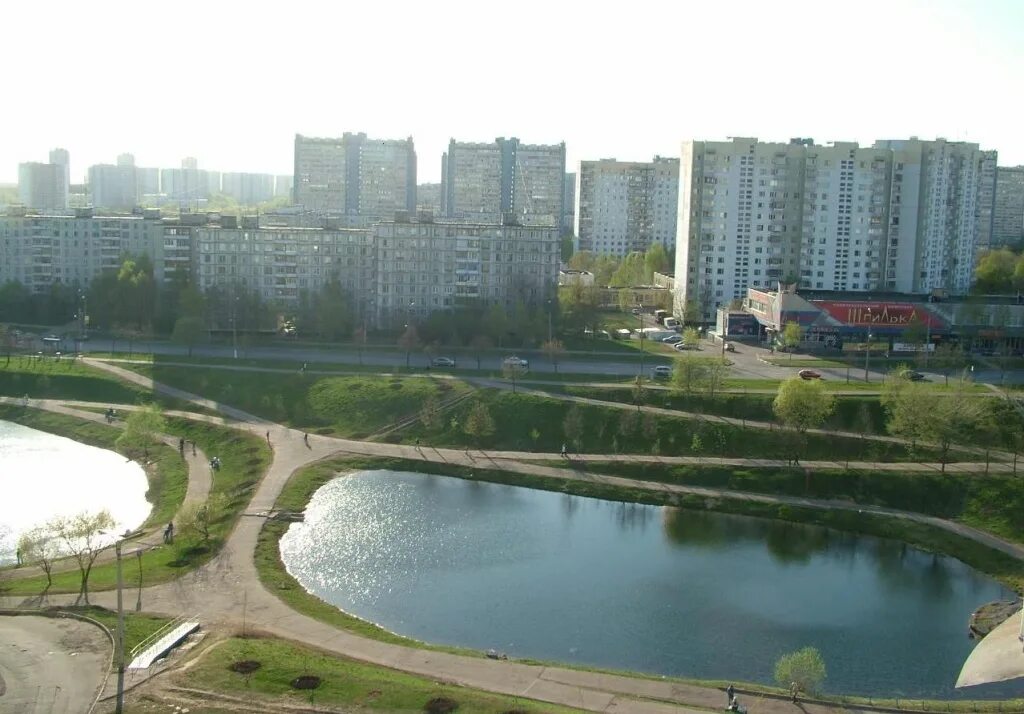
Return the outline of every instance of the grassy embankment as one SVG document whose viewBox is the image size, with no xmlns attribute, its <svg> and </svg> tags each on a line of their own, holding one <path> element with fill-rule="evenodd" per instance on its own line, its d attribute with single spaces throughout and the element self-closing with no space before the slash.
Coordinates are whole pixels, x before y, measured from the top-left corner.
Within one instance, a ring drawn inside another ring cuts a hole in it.
<svg viewBox="0 0 1024 714">
<path fill-rule="evenodd" d="M 270 451 L 264 440 L 254 435 L 215 425 L 176 418 L 168 418 L 168 432 L 194 442 L 207 454 L 220 456 L 223 466 L 213 474 L 211 496 L 220 501 L 222 507 L 211 524 L 209 541 L 203 544 L 197 536 L 191 536 L 179 530 L 174 545 L 162 545 L 145 551 L 141 558 L 141 583 L 146 586 L 168 581 L 203 564 L 219 551 L 270 462 Z M 116 569 L 113 562 L 98 563 L 92 571 L 89 582 L 89 591 L 110 590 L 116 583 Z M 9 579 L 7 586 L 11 594 L 40 594 L 47 585 L 44 576 Z M 78 592 L 80 579 L 77 568 L 54 573 L 50 593 Z M 57 434 L 72 436 L 71 432 L 63 433 L 70 424 L 62 420 L 46 422 Z M 138 584 L 138 564 L 126 569 L 126 579 L 133 586 Z M 16 413 L 0 412 L 16 421 L 23 417 Z M 25 413 L 20 407 L 6 407 L 10 410 Z M 82 422 L 71 417 L 65 417 L 75 422 Z M 180 458 L 171 450 L 175 458 Z"/>
</svg>

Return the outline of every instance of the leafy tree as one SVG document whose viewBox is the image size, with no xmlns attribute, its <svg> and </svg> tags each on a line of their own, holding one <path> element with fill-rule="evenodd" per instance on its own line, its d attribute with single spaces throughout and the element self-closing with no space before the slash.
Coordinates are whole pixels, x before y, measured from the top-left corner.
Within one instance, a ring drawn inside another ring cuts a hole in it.
<svg viewBox="0 0 1024 714">
<path fill-rule="evenodd" d="M 348 293 L 338 279 L 332 278 L 322 286 L 316 300 L 316 313 L 315 322 L 318 335 L 325 340 L 337 341 L 349 333 L 351 329 L 351 312 Z"/>
<path fill-rule="evenodd" d="M 684 305 L 683 318 L 684 323 L 688 325 L 692 325 L 700 321 L 700 317 L 701 313 L 700 306 L 696 300 L 691 299 L 686 301 Z"/>
<path fill-rule="evenodd" d="M 489 409 L 485 403 L 479 401 L 474 404 L 467 418 L 463 428 L 464 432 L 475 440 L 479 444 L 484 440 L 494 434 L 496 430 L 494 421 Z"/>
<path fill-rule="evenodd" d="M 551 362 L 556 373 L 558 372 L 558 364 L 561 358 L 565 355 L 566 351 L 562 342 L 557 339 L 553 339 L 544 342 L 542 345 L 542 351 L 548 358 Z"/>
<path fill-rule="evenodd" d="M 599 287 L 606 287 L 612 284 L 612 277 L 618 270 L 620 266 L 620 260 L 613 256 L 605 254 L 598 257 L 592 271 L 595 277 L 594 284 Z"/>
<path fill-rule="evenodd" d="M 688 397 L 692 396 L 700 389 L 704 382 L 707 374 L 707 364 L 701 359 L 691 354 L 683 354 L 674 361 L 671 383 L 674 391 Z"/>
<path fill-rule="evenodd" d="M 52 569 L 55 561 L 60 555 L 60 548 L 56 537 L 50 528 L 43 526 L 37 526 L 24 533 L 19 539 L 18 544 L 22 564 L 36 564 L 42 569 L 47 579 L 47 584 L 44 592 L 48 591 L 52 584 Z"/>
<path fill-rule="evenodd" d="M 939 447 L 941 468 L 944 472 L 952 444 L 984 437 L 985 408 L 982 400 L 969 394 L 970 380 L 962 381 L 951 393 L 943 394 L 930 389 L 925 385 L 895 379 L 883 394 L 883 402 L 889 415 L 887 427 L 890 432 L 910 441 L 913 449 L 918 441 L 926 441 Z"/>
<path fill-rule="evenodd" d="M 642 405 L 646 403 L 648 394 L 648 391 L 644 384 L 642 375 L 638 375 L 635 379 L 632 389 L 632 399 L 637 408 L 637 412 L 640 412 Z"/>
<path fill-rule="evenodd" d="M 724 360 L 720 359 L 714 359 L 705 366 L 704 382 L 709 398 L 714 399 L 719 390 L 723 387 L 725 378 L 728 371 L 728 366 Z"/>
<path fill-rule="evenodd" d="M 664 245 L 659 242 L 653 242 L 646 251 L 644 258 L 645 266 L 645 282 L 652 280 L 654 272 L 665 273 L 670 269 L 669 257 Z"/>
<path fill-rule="evenodd" d="M 573 255 L 574 247 L 573 237 L 570 233 L 561 237 L 560 242 L 560 257 L 562 262 L 565 263 L 569 261 Z"/>
<path fill-rule="evenodd" d="M 71 517 L 59 517 L 49 522 L 46 528 L 63 543 L 63 550 L 71 555 L 79 569 L 81 578 L 78 602 L 89 603 L 88 594 L 88 581 L 94 564 L 101 551 L 100 536 L 112 530 L 116 524 L 109 511 L 103 510 L 95 513 L 83 512 Z"/>
<path fill-rule="evenodd" d="M 835 409 L 835 399 L 819 381 L 810 381 L 794 377 L 781 383 L 773 404 L 773 410 L 777 417 L 787 426 L 795 430 L 798 437 L 798 442 L 801 448 L 807 430 L 820 427 Z"/>
<path fill-rule="evenodd" d="M 524 371 L 520 365 L 507 363 L 503 362 L 502 369 L 502 374 L 504 378 L 512 383 L 513 392 L 515 395 L 517 381 Z"/>
<path fill-rule="evenodd" d="M 792 360 L 792 354 L 800 345 L 802 338 L 802 330 L 797 322 L 790 321 L 786 323 L 780 337 L 783 345 L 786 349 L 790 351 L 790 360 Z"/>
<path fill-rule="evenodd" d="M 701 438 L 699 434 L 695 432 L 692 437 L 690 446 L 690 450 L 694 456 L 699 456 L 703 449 L 703 443 Z"/>
<path fill-rule="evenodd" d="M 932 394 L 922 386 L 913 383 L 899 372 L 887 375 L 883 388 L 881 402 L 887 413 L 888 417 L 886 428 L 889 432 L 910 442 L 911 450 L 916 449 L 916 445 L 929 436 L 928 411 L 932 402 Z"/>
<path fill-rule="evenodd" d="M 206 501 L 202 503 L 193 503 L 185 506 L 178 518 L 179 528 L 181 532 L 192 534 L 196 536 L 204 546 L 208 546 L 211 538 L 213 527 L 223 515 L 228 504 L 228 497 L 222 493 L 210 494 Z"/>
<path fill-rule="evenodd" d="M 186 317 L 181 317 L 176 320 L 171 338 L 172 342 L 186 346 L 188 350 L 188 357 L 192 356 L 194 345 L 200 341 L 206 332 L 206 327 L 204 321 L 198 317 Z"/>
<path fill-rule="evenodd" d="M 492 339 L 487 334 L 477 334 L 470 340 L 470 346 L 474 353 L 477 364 L 477 370 L 481 369 L 482 352 L 493 348 L 494 344 Z"/>
<path fill-rule="evenodd" d="M 974 276 L 975 281 L 974 292 L 982 294 L 1005 294 L 1013 291 L 1016 273 L 1022 258 L 1010 250 L 1004 248 L 984 252 L 978 258 Z"/>
<path fill-rule="evenodd" d="M 411 352 L 419 347 L 420 343 L 420 339 L 415 325 L 409 324 L 398 340 L 398 346 L 406 352 L 406 367 L 410 368 Z"/>
<path fill-rule="evenodd" d="M 915 313 L 901 333 L 901 341 L 912 346 L 918 351 L 925 344 L 928 338 L 927 326 L 917 317 Z"/>
<path fill-rule="evenodd" d="M 612 287 L 631 287 L 645 283 L 645 265 L 644 254 L 639 252 L 630 252 L 623 260 L 611 277 L 609 284 Z"/>
<path fill-rule="evenodd" d="M 949 385 L 949 373 L 961 370 L 966 364 L 966 358 L 962 351 L 956 344 L 948 342 L 944 342 L 938 345 L 931 357 L 931 367 L 938 370 L 944 375 L 946 387 Z"/>
<path fill-rule="evenodd" d="M 591 251 L 577 251 L 568 259 L 567 264 L 568 268 L 574 270 L 593 272 L 598 261 L 598 255 Z"/>
<path fill-rule="evenodd" d="M 700 338 L 700 334 L 698 329 L 694 327 L 688 327 L 683 330 L 682 337 L 682 344 L 691 349 L 695 349 L 699 346 Z"/>
<path fill-rule="evenodd" d="M 794 698 L 798 692 L 813 694 L 818 692 L 827 675 L 824 661 L 819 651 L 813 647 L 806 647 L 795 652 L 783 655 L 776 661 L 774 671 L 775 680 L 779 686 L 789 689 L 795 687 Z"/>
<path fill-rule="evenodd" d="M 585 428 L 583 411 L 577 405 L 573 405 L 567 412 L 563 421 L 563 431 L 567 440 L 574 445 L 577 452 L 581 451 L 582 440 Z"/>
<path fill-rule="evenodd" d="M 148 448 L 159 441 L 159 435 L 166 431 L 166 422 L 159 407 L 154 404 L 149 404 L 129 413 L 125 421 L 124 430 L 115 443 L 118 448 L 129 453 L 136 454 L 140 451 L 148 458 Z"/>
</svg>

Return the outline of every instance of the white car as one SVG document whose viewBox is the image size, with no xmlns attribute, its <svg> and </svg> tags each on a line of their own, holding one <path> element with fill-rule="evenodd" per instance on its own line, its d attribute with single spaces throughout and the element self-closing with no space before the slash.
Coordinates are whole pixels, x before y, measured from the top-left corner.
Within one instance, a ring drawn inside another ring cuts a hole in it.
<svg viewBox="0 0 1024 714">
<path fill-rule="evenodd" d="M 447 357 L 434 357 L 431 361 L 431 365 L 434 367 L 455 367 L 456 363 L 454 359 Z"/>
<path fill-rule="evenodd" d="M 529 364 L 528 360 L 514 356 L 504 358 L 503 365 L 507 367 L 513 367 L 523 369 L 528 368 Z"/>
<path fill-rule="evenodd" d="M 700 348 L 698 347 L 689 345 L 680 341 L 680 342 L 674 344 L 673 347 L 675 350 L 680 351 L 695 350 Z"/>
<path fill-rule="evenodd" d="M 682 341 L 682 336 L 678 335 L 674 335 L 666 337 L 661 340 L 662 343 L 673 344 L 678 343 Z"/>
<path fill-rule="evenodd" d="M 672 374 L 672 367 L 665 365 L 661 365 L 653 367 L 651 371 L 652 377 L 657 378 L 670 378 Z"/>
</svg>

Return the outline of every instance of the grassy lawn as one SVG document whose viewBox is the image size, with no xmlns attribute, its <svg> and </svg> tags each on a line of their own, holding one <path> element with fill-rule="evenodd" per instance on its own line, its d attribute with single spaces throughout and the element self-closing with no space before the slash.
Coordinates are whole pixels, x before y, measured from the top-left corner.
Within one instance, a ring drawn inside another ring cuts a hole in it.
<svg viewBox="0 0 1024 714">
<path fill-rule="evenodd" d="M 154 507 L 140 531 L 167 521 L 176 513 L 184 499 L 188 480 L 187 466 L 176 450 L 166 445 L 161 445 L 151 450 L 149 463 L 145 467 L 148 484 L 146 498 Z M 115 450 L 115 441 L 121 433 L 121 429 L 69 416 L 32 408 L 26 408 L 0 404 L 0 419 L 9 421 L 101 448 Z"/>
<path fill-rule="evenodd" d="M 222 500 L 223 508 L 212 524 L 210 541 L 204 544 L 180 531 L 173 545 L 157 547 L 144 552 L 141 559 L 143 587 L 169 581 L 209 560 L 221 547 L 270 462 L 270 450 L 263 439 L 251 434 L 215 425 L 168 417 L 168 432 L 192 440 L 208 455 L 221 457 L 223 466 L 213 476 L 211 496 Z M 94 566 L 89 583 L 90 591 L 109 590 L 116 586 L 116 567 L 112 561 Z M 42 593 L 46 583 L 43 576 L 12 579 L 7 584 L 10 593 L 18 595 Z M 77 569 L 54 573 L 51 593 L 78 592 L 80 579 Z M 129 560 L 125 565 L 125 581 L 132 586 L 138 585 L 139 572 L 137 564 Z M 130 540 L 126 547 L 131 550 Z"/>
<path fill-rule="evenodd" d="M 168 618 L 140 613 L 131 612 L 126 609 L 124 614 L 125 630 L 125 649 L 127 657 L 133 648 L 169 622 Z M 61 607 L 52 609 L 84 615 L 98 621 L 110 630 L 116 637 L 117 619 L 117 612 L 96 606 L 84 606 L 80 607 Z"/>
<path fill-rule="evenodd" d="M 252 638 L 231 638 L 210 646 L 183 677 L 189 687 L 245 696 L 254 694 L 273 702 L 341 707 L 346 711 L 368 711 L 405 712 L 422 711 L 429 700 L 443 696 L 456 702 L 460 711 L 487 714 L 513 711 L 562 713 L 578 710 L 436 682 L 429 679 L 324 653 L 318 650 L 276 639 Z M 289 683 L 303 674 L 321 677 L 321 685 L 310 693 L 293 689 Z M 247 677 L 229 670 L 230 664 L 243 660 L 257 660 L 262 666 Z"/>
<path fill-rule="evenodd" d="M 413 443 L 418 439 L 425 444 L 458 448 L 474 447 L 549 452 L 558 451 L 564 443 L 578 453 L 637 453 L 680 456 L 707 455 L 747 458 L 789 458 L 794 452 L 793 433 L 788 430 L 753 428 L 711 422 L 696 418 L 658 416 L 629 409 L 579 404 L 537 396 L 496 390 L 479 390 L 474 396 L 450 409 L 433 429 L 428 429 L 419 421 L 386 437 L 391 442 Z M 807 460 L 836 459 L 894 461 L 913 461 L 937 459 L 937 454 L 922 448 L 912 455 L 900 444 L 837 436 L 808 434 L 800 457 Z M 485 404 L 497 428 L 495 434 L 478 440 L 464 431 L 470 412 L 478 402 Z M 577 442 L 567 434 L 565 426 L 568 415 L 575 409 L 582 425 Z"/>
<path fill-rule="evenodd" d="M 848 363 L 836 360 L 823 358 L 795 357 L 791 359 L 787 357 L 778 356 L 780 357 L 765 358 L 764 361 L 769 364 L 785 367 L 804 368 L 846 368 Z"/>
</svg>

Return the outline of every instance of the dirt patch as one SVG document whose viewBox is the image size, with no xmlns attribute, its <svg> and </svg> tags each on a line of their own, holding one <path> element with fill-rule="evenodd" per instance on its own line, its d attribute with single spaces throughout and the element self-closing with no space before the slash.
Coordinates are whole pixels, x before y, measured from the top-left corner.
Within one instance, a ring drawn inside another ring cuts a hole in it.
<svg viewBox="0 0 1024 714">
<path fill-rule="evenodd" d="M 236 661 L 229 665 L 229 670 L 242 674 L 249 674 L 254 672 L 261 668 L 261 662 L 252 660 L 239 660 L 241 661 Z"/>
<path fill-rule="evenodd" d="M 458 709 L 458 703 L 452 699 L 444 697 L 436 697 L 429 700 L 424 706 L 424 711 L 430 714 L 448 714 Z"/>
<path fill-rule="evenodd" d="M 319 677 L 311 675 L 304 675 L 294 679 L 290 682 L 290 686 L 294 689 L 299 690 L 310 690 L 318 688 L 322 681 Z"/>
</svg>

